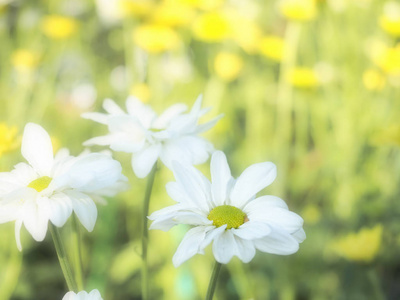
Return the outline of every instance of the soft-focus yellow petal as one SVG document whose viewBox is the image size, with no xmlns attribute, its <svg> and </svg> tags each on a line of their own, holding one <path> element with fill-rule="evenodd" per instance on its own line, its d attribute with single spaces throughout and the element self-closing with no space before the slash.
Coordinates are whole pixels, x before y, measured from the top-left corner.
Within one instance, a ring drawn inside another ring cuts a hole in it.
<svg viewBox="0 0 400 300">
<path fill-rule="evenodd" d="M 379 251 L 382 242 L 382 238 L 383 226 L 379 224 L 372 228 L 362 228 L 359 232 L 355 233 L 351 233 L 333 242 L 330 246 L 333 251 L 339 255 L 347 259 L 352 261 L 363 262 L 370 262 L 375 258 Z"/>
<path fill-rule="evenodd" d="M 282 0 L 279 4 L 279 8 L 282 15 L 288 19 L 298 21 L 307 21 L 315 18 L 317 11 L 315 0 Z"/>
<path fill-rule="evenodd" d="M 134 41 L 137 45 L 151 53 L 158 53 L 169 50 L 176 49 L 180 43 L 180 39 L 178 34 L 172 29 L 168 27 L 154 24 L 146 24 L 140 26 L 135 29 L 133 35 Z"/>
<path fill-rule="evenodd" d="M 230 81 L 236 79 L 240 73 L 243 67 L 243 61 L 241 57 L 235 54 L 227 52 L 220 52 L 216 57 L 214 61 L 214 66 L 216 74 L 221 78 L 227 81 Z"/>
<path fill-rule="evenodd" d="M 44 17 L 41 23 L 41 28 L 44 34 L 49 37 L 53 39 L 64 39 L 69 37 L 73 35 L 77 31 L 78 27 L 78 23 L 75 19 L 68 17 L 57 15 L 51 15 Z"/>
<path fill-rule="evenodd" d="M 259 52 L 263 55 L 271 59 L 279 62 L 282 60 L 284 48 L 284 42 L 282 38 L 281 37 L 269 35 L 270 36 L 265 36 L 260 40 L 259 45 Z"/>
</svg>

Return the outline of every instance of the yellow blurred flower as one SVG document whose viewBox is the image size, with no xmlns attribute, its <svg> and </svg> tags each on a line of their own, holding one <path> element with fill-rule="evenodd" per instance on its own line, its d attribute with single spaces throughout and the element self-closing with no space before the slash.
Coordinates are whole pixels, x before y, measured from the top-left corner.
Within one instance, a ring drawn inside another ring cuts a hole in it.
<svg viewBox="0 0 400 300">
<path fill-rule="evenodd" d="M 11 61 L 14 67 L 19 71 L 24 72 L 28 72 L 33 70 L 38 65 L 39 61 L 39 55 L 36 53 L 26 49 L 17 49 L 19 50 L 15 50 L 12 54 Z"/>
<path fill-rule="evenodd" d="M 78 21 L 72 18 L 59 15 L 51 15 L 44 17 L 41 23 L 41 28 L 44 34 L 49 37 L 53 39 L 65 39 L 73 35 L 77 31 L 78 27 Z"/>
<path fill-rule="evenodd" d="M 0 123 L 0 156 L 6 153 L 18 148 L 19 146 L 20 141 L 18 137 L 17 136 L 18 129 L 14 126 L 10 127 L 6 124 L 4 123 Z"/>
<path fill-rule="evenodd" d="M 195 8 L 207 11 L 214 10 L 218 9 L 219 8 L 224 4 L 225 0 L 166 0 L 167 3 L 173 3 L 187 5 L 191 6 Z"/>
<path fill-rule="evenodd" d="M 321 214 L 320 210 L 317 206 L 313 205 L 307 205 L 303 210 L 302 214 L 301 214 L 306 224 L 315 224 L 319 222 L 321 218 Z"/>
<path fill-rule="evenodd" d="M 224 80 L 229 81 L 236 79 L 240 73 L 243 67 L 243 61 L 241 57 L 235 54 L 227 52 L 220 52 L 216 57 L 214 61 L 214 68 L 217 75 Z"/>
<path fill-rule="evenodd" d="M 307 21 L 312 19 L 316 16 L 317 10 L 316 4 L 315 0 L 281 0 L 279 4 L 279 8 L 282 15 L 288 19 L 298 21 Z"/>
<path fill-rule="evenodd" d="M 159 25 L 155 24 L 145 24 L 137 27 L 134 31 L 133 35 L 134 41 L 137 45 L 151 53 L 158 53 L 169 50 L 176 49 L 180 43 L 180 39 L 178 34 L 172 29 L 166 26 Z"/>
<path fill-rule="evenodd" d="M 362 228 L 359 232 L 355 233 L 351 233 L 333 242 L 330 246 L 333 251 L 337 254 L 351 261 L 362 262 L 370 262 L 375 258 L 379 251 L 382 242 L 382 238 L 383 226 L 379 224 L 372 228 Z"/>
<path fill-rule="evenodd" d="M 228 18 L 232 32 L 231 35 L 234 41 L 244 50 L 249 53 L 253 53 L 257 51 L 260 39 L 262 35 L 262 31 L 258 24 L 252 19 L 241 14 L 236 11 L 232 11 L 228 14 Z"/>
<path fill-rule="evenodd" d="M 142 102 L 146 103 L 149 101 L 151 94 L 151 92 L 147 84 L 143 83 L 139 83 L 134 85 L 133 85 L 130 90 L 130 95 L 134 96 L 141 100 Z"/>
<path fill-rule="evenodd" d="M 284 49 L 284 41 L 281 37 L 277 36 L 270 35 L 266 36 L 265 36 L 260 40 L 259 45 L 259 52 L 263 55 L 269 58 L 278 62 L 282 60 Z"/>
<path fill-rule="evenodd" d="M 152 22 L 157 24 L 174 27 L 188 25 L 193 20 L 195 12 L 191 7 L 186 5 L 172 4 L 163 4 L 158 6 L 156 10 L 154 10 L 152 17 Z"/>
<path fill-rule="evenodd" d="M 216 42 L 221 41 L 229 37 L 231 33 L 231 29 L 229 21 L 226 15 L 222 13 L 216 12 L 212 12 L 210 13 L 205 13 L 199 16 L 194 20 L 193 27 L 193 32 L 196 38 L 206 42 Z"/>
<path fill-rule="evenodd" d="M 300 88 L 312 88 L 316 87 L 320 84 L 319 83 L 316 72 L 312 69 L 306 68 L 295 68 L 290 72 L 289 77 L 289 82 L 294 86 Z"/>
<path fill-rule="evenodd" d="M 142 17 L 148 15 L 154 8 L 154 4 L 152 1 L 148 0 L 119 0 L 118 3 L 118 9 L 119 13 L 122 17 L 126 17 L 133 16 Z"/>
<path fill-rule="evenodd" d="M 367 90 L 376 91 L 382 90 L 385 86 L 386 84 L 386 80 L 385 77 L 378 71 L 373 69 L 369 69 L 364 72 L 363 77 L 363 83 Z"/>
<path fill-rule="evenodd" d="M 373 58 L 374 62 L 386 73 L 390 75 L 396 76 L 400 75 L 400 43 L 393 47 L 394 48 L 390 47 L 380 49 Z"/>
<path fill-rule="evenodd" d="M 382 29 L 386 31 L 388 33 L 396 37 L 400 36 L 400 4 L 393 1 L 389 1 L 391 2 L 387 2 L 384 6 L 384 11 L 379 20 L 379 23 Z"/>
</svg>

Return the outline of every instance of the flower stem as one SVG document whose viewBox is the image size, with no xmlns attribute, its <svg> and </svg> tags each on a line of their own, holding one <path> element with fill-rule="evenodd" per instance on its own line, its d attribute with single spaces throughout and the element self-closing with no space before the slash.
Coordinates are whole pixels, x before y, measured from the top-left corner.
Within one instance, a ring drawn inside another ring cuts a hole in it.
<svg viewBox="0 0 400 300">
<path fill-rule="evenodd" d="M 148 237 L 148 225 L 147 218 L 148 214 L 151 195 L 153 185 L 156 171 L 157 171 L 157 163 L 155 163 L 149 175 L 146 187 L 144 200 L 143 203 L 142 219 L 143 223 L 142 234 L 142 280 L 141 284 L 142 294 L 142 299 L 145 300 L 149 299 L 149 286 L 148 265 L 147 254 L 148 242 L 149 238 Z"/>
<path fill-rule="evenodd" d="M 212 300 L 215 291 L 218 278 L 222 264 L 218 262 L 215 262 L 214 268 L 211 276 L 207 292 L 206 299 L 207 300 Z"/>
<path fill-rule="evenodd" d="M 76 216 L 74 214 L 72 217 L 72 245 L 74 270 L 75 272 L 75 277 L 79 291 L 84 290 L 83 282 L 82 269 L 81 248 L 81 241 L 79 227 Z"/>
<path fill-rule="evenodd" d="M 54 225 L 50 224 L 49 227 L 53 240 L 61 268 L 65 278 L 69 290 L 74 292 L 78 292 L 78 288 L 72 273 L 70 265 L 67 259 L 65 248 L 62 242 L 61 236 L 59 230 Z"/>
</svg>

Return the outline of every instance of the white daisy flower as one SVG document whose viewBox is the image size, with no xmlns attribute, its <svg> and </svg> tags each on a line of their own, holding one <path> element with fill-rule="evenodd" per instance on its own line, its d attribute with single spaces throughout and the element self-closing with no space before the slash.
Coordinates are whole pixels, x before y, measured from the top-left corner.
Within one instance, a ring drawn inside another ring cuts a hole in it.
<svg viewBox="0 0 400 300">
<path fill-rule="evenodd" d="M 276 177 L 276 166 L 270 162 L 259 163 L 250 166 L 235 180 L 232 176 L 224 153 L 218 150 L 212 155 L 211 164 L 211 182 L 194 167 L 174 162 L 173 170 L 176 182 L 171 182 L 166 185 L 169 196 L 178 203 L 155 212 L 148 218 L 154 221 L 149 229 L 158 229 L 167 231 L 177 224 L 185 224 L 193 226 L 185 235 L 173 258 L 173 263 L 176 267 L 198 253 L 203 255 L 205 247 L 213 241 L 212 251 L 217 262 L 225 264 L 229 262 L 234 255 L 246 263 L 252 260 L 257 249 L 263 252 L 282 255 L 294 254 L 298 249 L 300 244 L 305 238 L 305 233 L 302 227 L 303 219 L 295 213 L 289 211 L 285 201 L 275 196 L 264 196 L 256 197 L 257 193 L 273 182 Z"/>
<path fill-rule="evenodd" d="M 137 177 L 143 178 L 148 175 L 159 157 L 168 168 L 172 168 L 172 161 L 177 160 L 191 164 L 200 164 L 206 161 L 213 150 L 213 145 L 205 139 L 197 135 L 208 130 L 213 127 L 221 116 L 201 125 L 198 124 L 199 118 L 209 111 L 209 109 L 201 109 L 202 97 L 198 98 L 189 113 L 184 113 L 187 109 L 186 104 L 176 104 L 171 106 L 159 116 L 154 112 L 150 106 L 143 104 L 138 98 L 130 97 L 126 100 L 127 114 L 111 99 L 106 99 L 102 105 L 108 114 L 94 112 L 84 113 L 82 117 L 107 125 L 110 133 L 104 136 L 96 137 L 86 141 L 83 145 L 109 145 L 112 150 L 132 153 L 132 168 Z"/>
<path fill-rule="evenodd" d="M 100 293 L 97 289 L 93 290 L 88 294 L 86 291 L 82 291 L 77 294 L 71 291 L 66 294 L 63 298 L 62 300 L 103 300 Z"/>
<path fill-rule="evenodd" d="M 62 227 L 72 213 L 73 210 L 83 226 L 89 231 L 93 230 L 97 217 L 97 209 L 91 195 L 96 194 L 107 188 L 113 188 L 126 178 L 121 174 L 121 164 L 107 155 L 96 153 L 90 153 L 75 157 L 69 155 L 65 150 L 60 150 L 54 158 L 50 135 L 40 126 L 29 122 L 25 127 L 22 142 L 21 151 L 23 156 L 29 163 L 18 163 L 11 172 L 0 173 L 0 223 L 15 221 L 15 232 L 18 249 L 22 249 L 20 238 L 20 230 L 23 224 L 36 241 L 43 241 L 46 234 L 49 220 L 57 227 Z"/>
</svg>

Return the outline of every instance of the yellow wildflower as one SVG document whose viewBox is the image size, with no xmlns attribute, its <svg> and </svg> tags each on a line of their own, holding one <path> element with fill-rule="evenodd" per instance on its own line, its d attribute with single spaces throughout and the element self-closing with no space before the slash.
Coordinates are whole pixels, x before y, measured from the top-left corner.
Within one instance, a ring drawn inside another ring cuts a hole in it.
<svg viewBox="0 0 400 300">
<path fill-rule="evenodd" d="M 37 65 L 39 61 L 39 56 L 34 52 L 24 49 L 18 49 L 12 53 L 11 61 L 14 67 L 19 71 L 24 72 L 28 72 L 34 69 Z"/>
<path fill-rule="evenodd" d="M 151 94 L 151 92 L 147 84 L 143 83 L 139 83 L 134 85 L 133 85 L 130 90 L 130 95 L 134 96 L 141 100 L 142 102 L 146 103 L 149 101 Z"/>
<path fill-rule="evenodd" d="M 292 85 L 299 88 L 313 88 L 319 85 L 319 84 L 316 72 L 312 69 L 306 68 L 295 68 L 290 72 L 289 76 L 289 80 Z"/>
<path fill-rule="evenodd" d="M 398 46 L 387 48 L 381 49 L 381 50 L 374 58 L 375 63 L 385 72 L 390 75 L 396 76 L 400 75 L 400 43 L 396 45 Z"/>
<path fill-rule="evenodd" d="M 152 11 L 154 7 L 154 3 L 152 1 L 148 0 L 120 0 L 118 3 L 118 9 L 119 13 L 122 17 L 126 17 L 133 16 L 142 17 L 147 15 Z"/>
<path fill-rule="evenodd" d="M 75 19 L 59 15 L 49 15 L 44 18 L 41 23 L 41 27 L 44 34 L 49 37 L 53 39 L 65 39 L 73 35 L 77 31 L 78 27 L 78 23 Z"/>
<path fill-rule="evenodd" d="M 226 15 L 218 12 L 214 12 L 210 13 L 206 13 L 201 15 L 194 20 L 193 26 L 193 30 L 195 37 L 206 42 L 217 42 L 225 39 L 229 37 L 231 33 L 231 29 L 229 21 Z"/>
<path fill-rule="evenodd" d="M 284 49 L 284 42 L 282 38 L 278 36 L 268 35 L 270 36 L 265 36 L 260 40 L 259 45 L 259 52 L 263 55 L 271 59 L 279 62 L 282 60 Z"/>
<path fill-rule="evenodd" d="M 384 11 L 379 20 L 379 23 L 382 29 L 386 31 L 388 33 L 396 37 L 400 36 L 400 4 L 390 1 L 392 2 L 387 2 L 384 7 Z"/>
<path fill-rule="evenodd" d="M 380 223 L 372 228 L 362 228 L 359 232 L 355 233 L 351 233 L 335 241 L 331 245 L 331 249 L 340 256 L 341 256 L 351 261 L 364 262 L 369 262 L 373 260 L 378 253 L 381 245 L 382 239 L 382 235 L 383 227 Z"/>
<path fill-rule="evenodd" d="M 315 0 L 281 0 L 279 7 L 281 14 L 288 19 L 298 21 L 307 21 L 312 19 L 316 16 L 317 10 Z"/>
<path fill-rule="evenodd" d="M 194 14 L 194 9 L 186 5 L 170 4 L 158 5 L 157 9 L 153 13 L 152 21 L 157 24 L 174 27 L 187 25 L 193 20 Z"/>
<path fill-rule="evenodd" d="M 207 11 L 215 10 L 219 8 L 224 4 L 225 0 L 165 0 L 169 3 L 173 3 L 186 5 L 199 9 Z"/>
<path fill-rule="evenodd" d="M 366 89 L 373 91 L 377 91 L 381 90 L 385 87 L 386 81 L 385 77 L 379 72 L 373 69 L 369 69 L 364 72 L 363 77 L 363 82 Z"/>
<path fill-rule="evenodd" d="M 135 29 L 133 35 L 134 41 L 137 45 L 151 53 L 158 53 L 169 50 L 176 49 L 180 43 L 180 39 L 177 33 L 172 29 L 168 27 L 155 24 L 145 24 L 140 26 Z"/>
<path fill-rule="evenodd" d="M 258 25 L 253 19 L 248 17 L 241 14 L 236 11 L 231 11 L 227 16 L 229 21 L 230 27 L 232 32 L 231 35 L 234 41 L 248 53 L 255 53 L 258 49 L 259 41 L 262 35 L 262 31 Z"/>
<path fill-rule="evenodd" d="M 18 130 L 15 126 L 11 127 L 8 126 L 4 123 L 0 123 L 0 156 L 15 149 L 19 147 L 19 143 L 20 143 L 19 139 L 17 138 L 17 134 Z"/>
<path fill-rule="evenodd" d="M 230 81 L 236 79 L 241 71 L 243 67 L 243 61 L 241 57 L 235 54 L 227 52 L 220 52 L 216 57 L 214 61 L 214 66 L 216 74 L 221 78 L 227 81 Z"/>
</svg>

